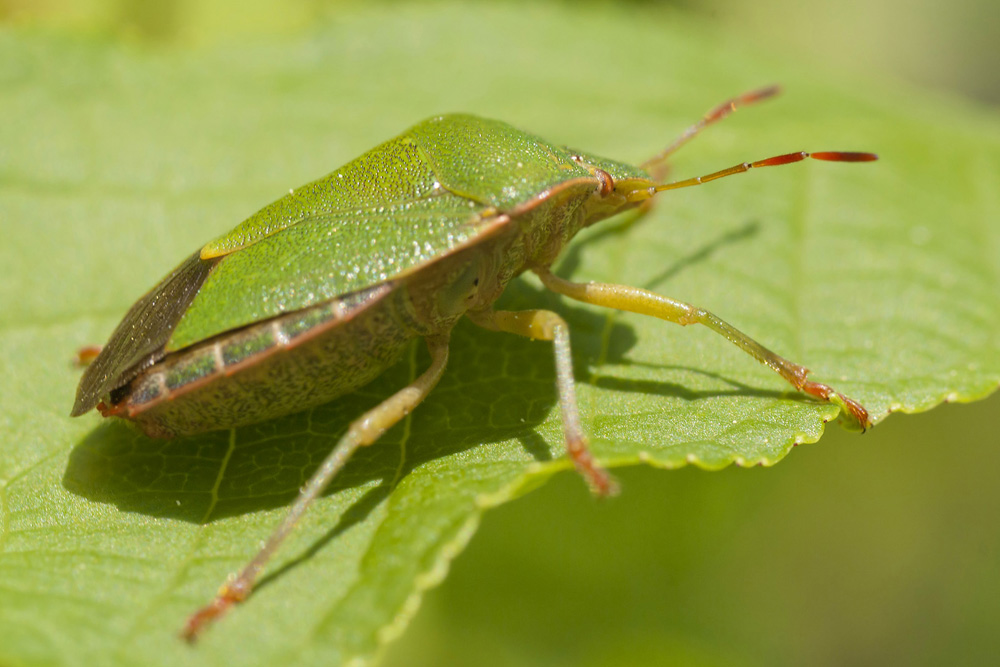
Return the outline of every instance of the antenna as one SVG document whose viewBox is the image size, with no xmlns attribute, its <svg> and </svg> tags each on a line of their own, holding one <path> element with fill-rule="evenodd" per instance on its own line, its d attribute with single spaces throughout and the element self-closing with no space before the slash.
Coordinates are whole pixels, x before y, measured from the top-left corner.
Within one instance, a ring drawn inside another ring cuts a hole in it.
<svg viewBox="0 0 1000 667">
<path fill-rule="evenodd" d="M 706 127 L 724 118 L 737 109 L 772 97 L 778 94 L 781 89 L 779 85 L 772 85 L 741 94 L 719 105 L 704 115 L 700 120 L 689 127 L 676 139 L 661 152 L 640 165 L 644 169 L 649 170 L 659 164 L 665 162 L 668 157 L 700 132 Z"/>
</svg>

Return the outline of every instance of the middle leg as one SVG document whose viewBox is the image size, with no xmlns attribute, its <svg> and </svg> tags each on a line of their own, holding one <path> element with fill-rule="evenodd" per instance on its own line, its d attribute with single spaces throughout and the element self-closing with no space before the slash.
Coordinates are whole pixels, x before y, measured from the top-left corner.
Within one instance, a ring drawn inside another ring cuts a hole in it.
<svg viewBox="0 0 1000 667">
<path fill-rule="evenodd" d="M 557 313 L 545 310 L 505 311 L 486 310 L 466 313 L 474 323 L 488 329 L 512 333 L 534 339 L 552 340 L 555 350 L 556 372 L 557 385 L 566 445 L 569 456 L 594 493 L 601 496 L 615 495 L 618 489 L 617 484 L 607 471 L 594 460 L 581 427 L 573 374 L 568 325 Z"/>
</svg>

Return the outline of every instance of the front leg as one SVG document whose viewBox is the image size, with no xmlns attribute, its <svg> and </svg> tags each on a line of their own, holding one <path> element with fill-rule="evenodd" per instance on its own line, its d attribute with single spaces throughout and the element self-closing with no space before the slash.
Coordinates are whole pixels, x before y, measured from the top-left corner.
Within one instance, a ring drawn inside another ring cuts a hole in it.
<svg viewBox="0 0 1000 667">
<path fill-rule="evenodd" d="M 639 288 L 603 283 L 575 283 L 555 276 L 547 267 L 535 267 L 534 271 L 548 289 L 576 300 L 596 305 L 648 315 L 682 325 L 701 324 L 715 331 L 776 372 L 798 390 L 826 401 L 834 402 L 851 414 L 864 431 L 871 423 L 867 410 L 857 402 L 837 392 L 827 385 L 807 380 L 809 370 L 776 354 L 707 310 Z"/>
</svg>

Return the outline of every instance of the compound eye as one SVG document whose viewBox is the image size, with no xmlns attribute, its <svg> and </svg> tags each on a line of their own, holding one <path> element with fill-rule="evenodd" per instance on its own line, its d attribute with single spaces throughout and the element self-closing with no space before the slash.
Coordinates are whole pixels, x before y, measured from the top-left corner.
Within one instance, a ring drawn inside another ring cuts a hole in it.
<svg viewBox="0 0 1000 667">
<path fill-rule="evenodd" d="M 601 169 L 595 169 L 595 176 L 600 180 L 600 194 L 605 197 L 610 195 L 615 190 L 615 184 L 611 175 L 607 172 Z"/>
</svg>

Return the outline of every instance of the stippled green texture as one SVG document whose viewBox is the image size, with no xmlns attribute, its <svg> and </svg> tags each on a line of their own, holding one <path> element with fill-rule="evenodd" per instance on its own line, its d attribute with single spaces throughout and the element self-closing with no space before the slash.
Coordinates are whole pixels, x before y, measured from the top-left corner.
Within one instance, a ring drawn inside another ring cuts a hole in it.
<svg viewBox="0 0 1000 667">
<path fill-rule="evenodd" d="M 203 256 L 225 255 L 215 267 L 170 338 L 166 348 L 170 352 L 239 327 L 366 288 L 430 264 L 436 258 L 476 240 L 480 215 L 487 207 L 505 213 L 571 178 L 588 177 L 590 172 L 573 161 L 571 152 L 502 122 L 464 114 L 433 117 L 369 151 L 325 177 L 298 188 L 250 217 L 229 233 L 204 246 Z M 641 170 L 605 159 L 598 159 L 618 176 L 642 176 Z"/>
<path fill-rule="evenodd" d="M 587 177 L 589 173 L 574 163 L 569 152 L 542 139 L 497 121 L 485 121 L 474 116 L 461 114 L 430 119 L 413 127 L 408 132 L 441 183 L 451 191 L 506 212 L 549 188 L 573 177 Z"/>
</svg>

